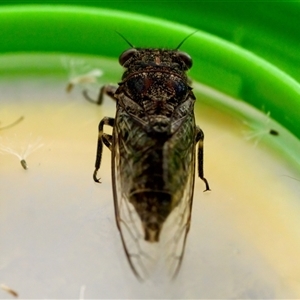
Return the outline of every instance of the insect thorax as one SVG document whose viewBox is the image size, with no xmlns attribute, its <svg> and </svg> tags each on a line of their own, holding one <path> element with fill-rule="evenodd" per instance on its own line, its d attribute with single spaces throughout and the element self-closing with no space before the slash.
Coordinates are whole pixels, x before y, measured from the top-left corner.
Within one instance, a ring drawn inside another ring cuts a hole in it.
<svg viewBox="0 0 300 300">
<path fill-rule="evenodd" d="M 188 79 L 185 73 L 180 67 L 179 63 L 173 63 L 169 66 L 156 57 L 153 62 L 136 62 L 124 73 L 123 80 L 119 85 L 115 95 L 120 106 L 123 107 L 128 114 L 132 115 L 133 119 L 138 118 L 145 129 L 150 135 L 158 133 L 163 133 L 167 135 L 172 135 L 176 129 L 171 127 L 175 122 L 193 112 L 193 107 L 195 98 L 193 94 L 192 89 L 188 84 Z M 188 105 L 183 105 L 186 101 Z M 140 64 L 144 65 L 143 69 Z"/>
</svg>

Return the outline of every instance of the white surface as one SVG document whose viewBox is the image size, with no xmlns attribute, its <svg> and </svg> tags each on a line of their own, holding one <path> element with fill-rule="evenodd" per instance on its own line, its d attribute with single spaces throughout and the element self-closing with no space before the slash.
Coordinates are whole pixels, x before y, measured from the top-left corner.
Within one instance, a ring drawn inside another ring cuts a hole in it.
<svg viewBox="0 0 300 300">
<path fill-rule="evenodd" d="M 94 183 L 92 179 L 96 147 L 98 122 L 105 115 L 114 117 L 114 103 L 107 98 L 102 108 L 84 101 L 77 86 L 69 95 L 64 92 L 68 76 L 55 79 L 50 75 L 38 77 L 22 76 L 9 79 L 1 78 L 0 119 L 2 126 L 24 115 L 24 121 L 10 129 L 0 131 L 1 143 L 8 143 L 18 149 L 40 138 L 44 146 L 27 156 L 28 170 L 24 170 L 15 156 L 7 154 L 0 156 L 0 282 L 17 291 L 22 298 L 105 298 L 300 298 L 300 220 L 300 183 L 286 175 L 300 179 L 299 168 L 293 160 L 286 158 L 276 144 L 284 144 L 286 136 L 277 128 L 281 135 L 277 137 L 264 135 L 255 147 L 253 140 L 246 141 L 243 131 L 251 129 L 233 114 L 225 113 L 197 102 L 198 123 L 205 132 L 205 174 L 211 185 L 212 192 L 202 193 L 204 186 L 200 179 L 196 179 L 192 224 L 180 273 L 174 283 L 160 277 L 144 283 L 137 282 L 128 265 L 115 224 L 110 174 L 110 152 L 105 148 L 100 174 L 102 179 L 102 185 Z M 0 299 L 12 297 L 0 289 Z M 196 98 L 201 102 L 201 95 Z"/>
</svg>

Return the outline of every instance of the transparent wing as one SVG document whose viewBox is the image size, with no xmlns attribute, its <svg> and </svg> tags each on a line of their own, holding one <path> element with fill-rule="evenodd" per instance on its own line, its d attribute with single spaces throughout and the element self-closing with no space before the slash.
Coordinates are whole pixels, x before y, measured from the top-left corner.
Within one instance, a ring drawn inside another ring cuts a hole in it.
<svg viewBox="0 0 300 300">
<path fill-rule="evenodd" d="M 121 178 L 122 174 L 120 166 L 120 159 L 126 159 L 120 156 L 120 141 L 118 138 L 118 126 L 114 127 L 114 145 L 112 155 L 112 169 L 114 201 L 116 222 L 119 229 L 124 250 L 130 265 L 135 275 L 141 280 L 148 279 L 155 270 L 162 268 L 167 272 L 170 277 L 176 276 L 182 262 L 186 240 L 190 225 L 192 203 L 194 184 L 195 158 L 194 149 L 192 149 L 190 167 L 186 184 L 183 188 L 183 197 L 167 218 L 163 226 L 159 242 L 151 243 L 145 240 L 145 235 L 140 218 L 127 196 L 126 187 L 121 185 L 122 180 Z"/>
<path fill-rule="evenodd" d="M 151 268 L 157 259 L 157 244 L 151 244 L 144 240 L 144 232 L 142 227 L 140 218 L 135 210 L 134 206 L 130 202 L 121 186 L 121 177 L 122 175 L 120 171 L 119 161 L 120 157 L 119 146 L 119 140 L 115 138 L 115 143 L 112 155 L 112 164 L 113 188 L 115 212 L 117 226 L 120 232 L 122 242 L 129 264 L 137 278 L 144 280 L 149 277 L 149 273 Z"/>
<path fill-rule="evenodd" d="M 194 180 L 195 166 L 194 161 L 195 157 L 193 154 L 193 161 L 190 167 L 190 172 L 188 172 L 188 179 L 185 187 L 184 188 L 183 196 L 181 200 L 177 206 L 172 210 L 172 212 L 167 219 L 164 225 L 161 235 L 162 246 L 164 250 L 163 255 L 165 261 L 166 267 L 167 272 L 171 278 L 175 278 L 180 268 L 183 259 L 186 241 L 187 237 L 190 227 L 192 208 L 193 197 L 194 187 Z"/>
</svg>

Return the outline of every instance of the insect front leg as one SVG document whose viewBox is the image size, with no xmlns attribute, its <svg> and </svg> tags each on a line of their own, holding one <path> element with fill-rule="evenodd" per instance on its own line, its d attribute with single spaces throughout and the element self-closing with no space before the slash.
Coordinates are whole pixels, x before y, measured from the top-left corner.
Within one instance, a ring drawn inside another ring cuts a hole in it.
<svg viewBox="0 0 300 300">
<path fill-rule="evenodd" d="M 85 98 L 87 100 L 95 104 L 100 105 L 101 105 L 103 101 L 104 95 L 106 95 L 110 97 L 114 100 L 116 101 L 116 99 L 114 95 L 117 89 L 117 87 L 110 85 L 106 85 L 102 87 L 101 87 L 97 100 L 92 99 L 88 94 L 87 90 L 85 90 L 83 91 L 83 95 Z"/>
<path fill-rule="evenodd" d="M 100 183 L 100 178 L 97 178 L 97 173 L 100 167 L 102 155 L 103 148 L 103 144 L 109 148 L 111 151 L 112 149 L 112 136 L 103 132 L 103 128 L 105 124 L 106 125 L 113 127 L 114 125 L 114 118 L 106 117 L 105 117 L 100 121 L 98 128 L 98 136 L 97 149 L 95 165 L 95 169 L 93 175 L 93 177 L 94 181 Z"/>
<path fill-rule="evenodd" d="M 196 143 L 198 143 L 198 176 L 204 181 L 206 188 L 204 191 L 210 190 L 209 185 L 207 180 L 204 176 L 203 165 L 203 148 L 204 134 L 202 130 L 197 125 L 196 130 Z"/>
</svg>

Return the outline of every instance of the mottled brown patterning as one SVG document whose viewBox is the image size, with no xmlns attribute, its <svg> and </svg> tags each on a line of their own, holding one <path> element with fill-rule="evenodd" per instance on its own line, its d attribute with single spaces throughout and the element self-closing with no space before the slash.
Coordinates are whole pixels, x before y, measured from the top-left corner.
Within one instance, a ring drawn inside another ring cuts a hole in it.
<svg viewBox="0 0 300 300">
<path fill-rule="evenodd" d="M 203 174 L 203 131 L 195 124 L 194 109 L 195 97 L 190 86 L 186 71 L 192 67 L 192 60 L 188 54 L 178 50 L 152 49 L 139 49 L 132 47 L 121 54 L 119 61 L 125 70 L 118 87 L 105 86 L 101 89 L 97 103 L 101 105 L 104 93 L 116 101 L 116 113 L 115 118 L 104 117 L 99 124 L 99 130 L 96 163 L 93 177 L 98 183 L 97 172 L 100 167 L 103 143 L 112 151 L 112 178 L 116 220 L 126 255 L 134 274 L 140 279 L 146 279 L 157 261 L 163 259 L 171 276 L 176 276 L 183 257 L 185 244 L 190 225 L 194 184 L 195 162 L 195 147 L 198 142 L 198 174 L 205 184 L 205 190 L 209 190 L 209 185 Z M 104 124 L 113 127 L 112 136 L 103 132 Z"/>
</svg>

